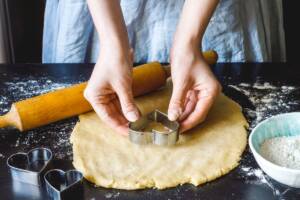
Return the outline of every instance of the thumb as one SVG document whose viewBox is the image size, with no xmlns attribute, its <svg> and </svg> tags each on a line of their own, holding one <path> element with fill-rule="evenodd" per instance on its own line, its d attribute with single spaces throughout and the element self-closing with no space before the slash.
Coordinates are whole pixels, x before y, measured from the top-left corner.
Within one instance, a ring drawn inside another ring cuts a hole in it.
<svg viewBox="0 0 300 200">
<path fill-rule="evenodd" d="M 173 89 L 168 111 L 168 116 L 169 120 L 174 121 L 178 119 L 182 113 L 183 111 L 183 107 L 185 100 L 185 99 L 187 92 L 187 87 L 183 84 L 174 84 Z"/>
<path fill-rule="evenodd" d="M 132 89 L 131 87 L 121 86 L 122 87 L 117 87 L 116 92 L 117 94 L 121 105 L 122 111 L 127 120 L 131 122 L 137 121 L 139 119 L 140 115 L 139 111 L 136 105 L 135 105 L 133 96 Z"/>
</svg>

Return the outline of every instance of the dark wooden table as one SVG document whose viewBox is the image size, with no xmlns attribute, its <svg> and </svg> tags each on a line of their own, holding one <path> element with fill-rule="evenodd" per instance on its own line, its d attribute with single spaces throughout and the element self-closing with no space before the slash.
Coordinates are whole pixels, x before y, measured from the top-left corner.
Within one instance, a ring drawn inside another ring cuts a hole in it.
<svg viewBox="0 0 300 200">
<path fill-rule="evenodd" d="M 293 199 L 300 199 L 300 191 L 277 183 L 265 175 L 267 183 L 257 183 L 257 177 L 253 176 L 243 176 L 241 172 L 246 168 L 259 169 L 253 157 L 248 148 L 247 148 L 242 158 L 240 166 L 233 170 L 228 174 L 212 182 L 196 187 L 188 184 L 160 191 L 152 189 L 133 191 L 128 191 L 100 188 L 96 188 L 91 184 L 85 181 L 84 186 L 85 190 L 84 194 L 86 199 L 201 199 L 231 199 L 242 200 Z M 78 118 L 71 118 L 54 124 L 23 133 L 11 128 L 0 129 L 0 199 L 6 200 L 17 199 L 23 200 L 30 199 L 48 199 L 47 195 L 44 189 L 24 184 L 11 180 L 6 164 L 6 160 L 9 155 L 21 151 L 27 151 L 35 147 L 47 147 L 53 150 L 55 158 L 54 162 L 55 168 L 68 169 L 72 169 L 72 151 L 68 138 L 77 119 Z M 5 65 L 0 65 L 0 114 L 5 113 L 12 102 L 65 86 L 87 80 L 93 68 L 93 64 L 27 64 Z M 277 86 L 288 85 L 300 87 L 300 68 L 297 64 L 275 63 L 250 63 L 246 64 L 238 63 L 233 64 L 218 64 L 212 67 L 214 72 L 224 87 L 224 92 L 233 99 L 241 104 L 243 108 L 252 108 L 253 106 L 246 96 L 228 86 L 238 84 L 242 82 L 252 84 L 259 82 L 268 82 Z M 300 111 L 300 103 L 290 108 L 288 111 Z M 292 97 L 300 100 L 300 93 L 295 93 Z M 285 110 L 281 110 L 276 113 L 284 112 L 288 112 Z M 246 116 L 251 124 L 251 118 Z"/>
</svg>

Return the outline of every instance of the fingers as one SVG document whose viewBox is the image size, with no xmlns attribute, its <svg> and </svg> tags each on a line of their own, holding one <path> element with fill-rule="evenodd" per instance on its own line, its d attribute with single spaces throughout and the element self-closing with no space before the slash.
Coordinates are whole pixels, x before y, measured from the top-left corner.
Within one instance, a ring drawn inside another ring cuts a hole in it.
<svg viewBox="0 0 300 200">
<path fill-rule="evenodd" d="M 118 110 L 115 104 L 111 102 L 108 104 L 106 104 L 96 103 L 92 105 L 95 111 L 102 121 L 122 135 L 125 135 L 125 137 L 128 133 L 128 125 L 127 127 L 128 122 Z M 117 101 L 117 100 L 118 99 L 114 100 Z"/>
<path fill-rule="evenodd" d="M 139 111 L 134 102 L 134 100 L 132 92 L 132 88 L 131 86 L 121 85 L 121 84 L 116 87 L 116 92 L 120 101 L 121 108 L 124 115 L 128 121 L 133 122 L 137 121 L 139 119 L 140 115 Z"/>
<path fill-rule="evenodd" d="M 203 97 L 205 98 L 200 98 L 197 102 L 194 110 L 181 122 L 180 131 L 181 132 L 183 132 L 190 129 L 194 127 L 200 123 L 204 121 L 213 103 L 214 99 L 211 97 Z"/>
<path fill-rule="evenodd" d="M 193 111 L 181 122 L 180 132 L 183 132 L 192 128 L 204 121 L 207 115 L 215 100 L 221 91 L 221 87 L 219 83 L 217 82 L 213 82 L 215 83 L 211 83 L 209 89 L 207 88 L 198 88 L 198 93 L 196 96 L 196 106 L 195 106 Z M 187 110 L 190 108 L 186 108 Z"/>
<path fill-rule="evenodd" d="M 174 121 L 176 120 L 182 115 L 185 98 L 187 94 L 187 88 L 186 84 L 182 84 L 176 83 L 174 82 L 172 95 L 170 101 L 168 111 L 168 116 L 169 120 Z"/>
<path fill-rule="evenodd" d="M 190 114 L 195 108 L 197 102 L 196 91 L 191 90 L 189 91 L 188 91 L 185 102 L 184 107 L 184 109 L 182 114 L 179 118 L 179 121 L 182 121 L 187 118 Z"/>
<path fill-rule="evenodd" d="M 128 122 L 124 117 L 121 112 L 120 105 L 116 105 L 118 104 L 118 100 L 115 94 L 94 95 L 94 92 L 90 92 L 89 90 L 85 90 L 84 94 L 85 98 L 89 101 L 92 106 L 94 110 L 102 121 L 108 125 L 110 127 L 114 129 L 119 133 L 123 135 L 127 135 L 128 133 L 128 125 L 127 127 Z"/>
</svg>

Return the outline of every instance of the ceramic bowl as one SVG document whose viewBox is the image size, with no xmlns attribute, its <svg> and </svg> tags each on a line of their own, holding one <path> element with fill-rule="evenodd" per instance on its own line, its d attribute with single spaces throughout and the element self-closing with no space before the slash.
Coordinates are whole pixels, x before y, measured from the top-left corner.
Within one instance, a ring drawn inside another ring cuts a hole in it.
<svg viewBox="0 0 300 200">
<path fill-rule="evenodd" d="M 275 180 L 283 184 L 296 188 L 300 188 L 300 170 L 283 167 L 275 164 L 267 160 L 260 155 L 260 147 L 263 142 L 267 139 L 283 136 L 293 136 L 300 135 L 300 112 L 295 112 L 293 113 L 280 114 L 269 118 L 263 121 L 256 126 L 252 131 L 249 137 L 249 145 L 252 152 L 258 164 L 264 172 Z"/>
</svg>

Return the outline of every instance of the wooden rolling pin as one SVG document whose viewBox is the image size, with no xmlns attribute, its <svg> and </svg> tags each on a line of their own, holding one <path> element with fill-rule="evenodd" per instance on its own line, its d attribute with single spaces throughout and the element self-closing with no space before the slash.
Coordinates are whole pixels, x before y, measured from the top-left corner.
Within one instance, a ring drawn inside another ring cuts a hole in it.
<svg viewBox="0 0 300 200">
<path fill-rule="evenodd" d="M 87 112 L 92 110 L 92 108 L 82 95 L 87 83 L 85 82 L 67 88 L 54 91 L 38 96 L 14 103 L 13 103 L 10 111 L 6 115 L 0 116 L 0 128 L 11 126 L 15 127 L 21 131 L 25 131 L 61 120 Z M 154 62 L 135 67 L 133 70 L 133 92 L 134 96 L 142 95 L 155 90 L 159 88 L 165 84 L 166 80 L 170 75 L 170 67 L 162 67 L 158 62 Z M 202 53 L 209 64 L 215 64 L 218 57 L 216 52 L 212 51 L 207 51 Z"/>
</svg>

